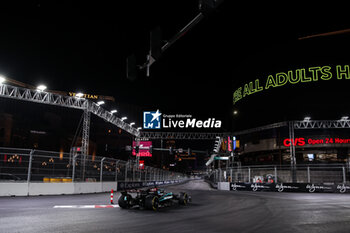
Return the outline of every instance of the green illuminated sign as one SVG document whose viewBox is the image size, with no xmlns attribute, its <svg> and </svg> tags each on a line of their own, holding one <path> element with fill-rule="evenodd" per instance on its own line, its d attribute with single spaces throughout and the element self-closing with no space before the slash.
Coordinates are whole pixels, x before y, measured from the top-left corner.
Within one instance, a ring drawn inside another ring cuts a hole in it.
<svg viewBox="0 0 350 233">
<path fill-rule="evenodd" d="M 267 79 L 265 80 L 256 79 L 256 80 L 245 84 L 235 90 L 233 94 L 233 102 L 234 104 L 243 98 L 249 95 L 266 90 L 286 85 L 293 84 L 312 82 L 323 81 L 329 80 L 335 77 L 335 78 L 339 80 L 346 79 L 346 80 L 350 79 L 350 69 L 349 65 L 338 65 L 334 67 L 328 66 L 318 66 L 306 68 L 302 68 L 285 72 L 276 73 L 275 75 L 268 75 Z"/>
</svg>

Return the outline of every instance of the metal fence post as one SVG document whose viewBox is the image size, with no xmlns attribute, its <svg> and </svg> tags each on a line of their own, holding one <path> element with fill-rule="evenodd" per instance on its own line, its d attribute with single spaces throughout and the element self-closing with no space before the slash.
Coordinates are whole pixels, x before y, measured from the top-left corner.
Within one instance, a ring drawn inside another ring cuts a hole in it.
<svg viewBox="0 0 350 233">
<path fill-rule="evenodd" d="M 147 176 L 148 174 L 147 169 L 149 169 L 145 166 L 144 165 L 143 174 L 144 176 L 143 181 L 147 182 L 145 181 L 147 181 Z"/>
<path fill-rule="evenodd" d="M 103 178 L 103 163 L 106 158 L 104 157 L 103 157 L 100 162 L 100 182 L 102 182 Z"/>
<path fill-rule="evenodd" d="M 129 162 L 129 160 L 125 165 L 125 182 L 127 182 L 128 166 Z"/>
<path fill-rule="evenodd" d="M 346 182 L 346 175 L 345 166 L 342 167 L 343 179 L 343 184 L 347 183 Z"/>
<path fill-rule="evenodd" d="M 277 183 L 278 182 L 277 175 L 277 168 L 275 165 L 274 170 L 275 181 L 273 182 Z"/>
<path fill-rule="evenodd" d="M 138 171 L 139 169 L 140 177 L 140 181 L 142 181 L 142 170 L 140 169 L 140 165 L 137 165 Z"/>
<path fill-rule="evenodd" d="M 72 182 L 76 181 L 75 180 L 75 176 L 76 166 L 76 158 L 80 155 L 78 154 L 74 156 L 73 157 L 73 161 L 72 176 Z"/>
<path fill-rule="evenodd" d="M 252 168 L 248 167 L 248 184 L 251 180 L 251 169 Z"/>
<path fill-rule="evenodd" d="M 310 183 L 311 183 L 310 171 L 310 167 L 308 165 L 307 168 L 307 182 Z"/>
<path fill-rule="evenodd" d="M 29 163 L 28 167 L 27 180 L 28 185 L 31 179 L 32 162 L 33 155 L 35 150 L 31 150 L 30 152 Z"/>
<path fill-rule="evenodd" d="M 119 160 L 116 160 L 115 167 L 116 165 L 115 172 L 115 181 L 119 180 L 118 179 L 118 168 Z"/>
</svg>

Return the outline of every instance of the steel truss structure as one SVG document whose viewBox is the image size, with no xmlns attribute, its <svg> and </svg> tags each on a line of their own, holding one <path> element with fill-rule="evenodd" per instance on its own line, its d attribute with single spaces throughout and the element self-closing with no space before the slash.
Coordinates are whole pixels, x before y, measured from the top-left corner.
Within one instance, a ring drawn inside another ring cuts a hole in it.
<svg viewBox="0 0 350 233">
<path fill-rule="evenodd" d="M 324 129 L 337 128 L 350 128 L 350 120 L 308 120 L 306 121 L 295 121 L 293 122 L 295 130 L 296 129 L 321 129 L 326 128 Z"/>
<path fill-rule="evenodd" d="M 12 99 L 28 101 L 38 103 L 84 110 L 84 114 L 82 147 L 83 151 L 88 152 L 90 117 L 91 113 L 120 128 L 137 137 L 152 139 L 172 139 L 195 140 L 214 140 L 218 137 L 223 137 L 231 135 L 235 136 L 257 132 L 265 130 L 289 126 L 290 128 L 297 129 L 311 129 L 334 128 L 350 128 L 350 120 L 307 120 L 299 121 L 281 122 L 264 126 L 246 130 L 234 132 L 226 132 L 222 133 L 208 132 L 150 132 L 144 131 L 140 132 L 110 112 L 101 107 L 96 103 L 86 99 L 69 96 L 65 96 L 48 92 L 29 89 L 3 84 L 0 87 L 0 97 L 10 98 Z"/>
<path fill-rule="evenodd" d="M 218 137 L 232 136 L 236 136 L 258 132 L 266 130 L 284 127 L 288 127 L 291 129 L 315 129 L 346 128 L 350 128 L 350 120 L 310 120 L 306 121 L 290 121 L 280 122 L 263 126 L 246 130 L 234 132 L 216 133 L 194 132 L 162 132 L 156 131 L 149 132 L 143 131 L 140 133 L 140 137 L 151 139 L 175 139 L 198 140 L 214 140 Z"/>
<path fill-rule="evenodd" d="M 215 137 L 222 137 L 227 136 L 233 134 L 227 133 L 214 133 L 194 132 L 147 132 L 143 131 L 139 134 L 141 138 L 146 138 L 150 140 L 155 139 L 155 140 L 160 139 L 168 139 L 189 140 L 213 140 L 217 138 Z"/>
<path fill-rule="evenodd" d="M 46 104 L 83 110 L 84 112 L 83 132 L 82 139 L 82 154 L 88 154 L 89 135 L 90 123 L 90 115 L 91 113 L 120 128 L 124 130 L 134 136 L 138 137 L 141 133 L 139 131 L 120 119 L 110 112 L 100 106 L 96 103 L 86 99 L 82 98 L 75 97 L 69 96 L 64 96 L 48 92 L 29 89 L 18 87 L 13 86 L 5 84 L 0 84 L 0 97 L 3 97 L 18 100 L 28 101 L 42 104 Z"/>
</svg>

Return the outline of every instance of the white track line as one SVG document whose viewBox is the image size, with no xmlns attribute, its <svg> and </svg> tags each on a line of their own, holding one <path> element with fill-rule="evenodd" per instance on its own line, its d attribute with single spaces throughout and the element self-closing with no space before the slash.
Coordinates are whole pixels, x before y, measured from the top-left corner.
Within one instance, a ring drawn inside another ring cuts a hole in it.
<svg viewBox="0 0 350 233">
<path fill-rule="evenodd" d="M 78 208 L 82 209 L 87 208 L 85 209 L 92 208 L 117 208 L 120 206 L 118 205 L 56 205 L 52 208 Z"/>
</svg>

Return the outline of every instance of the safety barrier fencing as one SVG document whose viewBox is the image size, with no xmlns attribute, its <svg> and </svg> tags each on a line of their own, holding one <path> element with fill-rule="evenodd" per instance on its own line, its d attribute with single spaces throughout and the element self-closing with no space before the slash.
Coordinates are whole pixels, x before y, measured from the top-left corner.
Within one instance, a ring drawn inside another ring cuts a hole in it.
<svg viewBox="0 0 350 233">
<path fill-rule="evenodd" d="M 226 169 L 217 169 L 210 171 L 207 177 L 207 181 L 219 189 L 237 191 L 241 190 L 250 191 L 277 191 L 281 192 L 285 191 L 300 192 L 338 192 L 343 193 L 350 192 L 350 183 L 349 168 L 347 164 L 306 164 L 293 167 L 289 166 L 276 166 L 272 165 L 264 166 L 250 166 L 230 167 Z"/>
<path fill-rule="evenodd" d="M 78 193 L 82 190 L 86 189 L 87 191 L 92 190 L 92 192 L 106 191 L 110 191 L 110 186 L 116 187 L 118 182 L 128 183 L 139 182 L 143 183 L 148 182 L 177 182 L 188 179 L 184 174 L 142 165 L 133 160 L 125 161 L 111 158 L 71 153 L 57 152 L 38 150 L 0 147 L 0 195 L 12 195 L 10 190 L 12 186 L 16 190 L 23 190 L 23 187 L 27 187 L 27 194 L 30 194 L 30 187 L 39 187 L 34 190 L 41 190 L 46 189 L 50 190 L 50 187 L 64 187 L 69 189 L 68 193 Z M 55 194 L 50 192 L 42 192 L 44 193 Z M 35 191 L 31 193 L 39 193 Z"/>
</svg>

